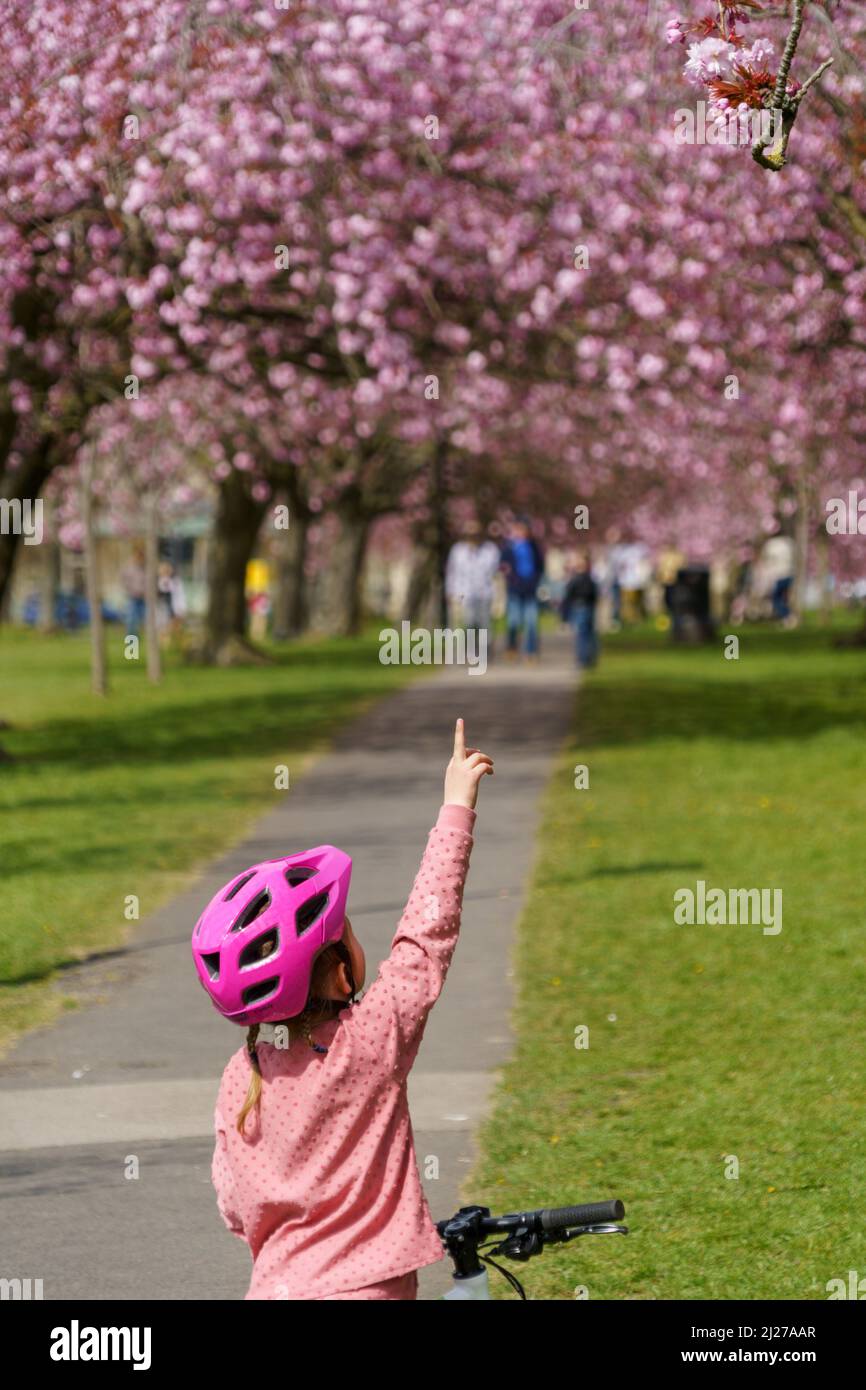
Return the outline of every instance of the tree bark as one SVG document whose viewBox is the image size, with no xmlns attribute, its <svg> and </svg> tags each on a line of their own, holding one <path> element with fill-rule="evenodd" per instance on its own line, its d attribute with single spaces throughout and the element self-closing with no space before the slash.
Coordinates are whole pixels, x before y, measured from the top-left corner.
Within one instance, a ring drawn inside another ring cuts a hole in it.
<svg viewBox="0 0 866 1390">
<path fill-rule="evenodd" d="M 820 589 L 819 604 L 819 619 L 822 626 L 828 626 L 831 620 L 832 604 L 832 595 L 830 585 L 829 536 L 825 525 L 820 525 L 816 537 L 816 549 L 818 557 L 818 580 Z"/>
<path fill-rule="evenodd" d="M 216 515 L 208 556 L 208 579 L 209 595 L 203 658 L 210 662 L 219 662 L 224 649 L 239 652 L 244 646 L 254 656 L 254 649 L 246 643 L 247 613 L 245 590 L 246 571 L 268 503 L 252 498 L 249 480 L 235 469 L 220 485 Z"/>
<path fill-rule="evenodd" d="M 435 587 L 437 576 L 437 553 L 435 547 L 429 543 L 429 537 L 421 537 L 416 539 L 416 551 L 411 570 L 405 601 L 406 616 L 411 623 L 423 624 L 432 614 Z"/>
<path fill-rule="evenodd" d="M 448 627 L 448 617 L 445 581 L 449 544 L 447 506 L 448 489 L 446 472 L 448 445 L 446 439 L 439 439 L 436 448 L 431 479 L 431 507 L 434 519 L 435 547 L 435 565 L 436 601 L 440 627 L 444 629 Z"/>
<path fill-rule="evenodd" d="M 50 633 L 55 631 L 55 609 L 56 597 L 60 584 L 60 552 L 58 544 L 53 541 L 43 541 L 43 548 L 38 627 L 41 632 Z"/>
<path fill-rule="evenodd" d="M 291 506 L 289 528 L 277 531 L 274 602 L 272 625 L 274 639 L 284 640 L 297 636 L 304 631 L 308 618 L 305 567 L 309 519 Z"/>
<path fill-rule="evenodd" d="M 339 529 L 329 554 L 314 622 L 315 629 L 328 635 L 341 636 L 356 635 L 360 629 L 362 613 L 361 592 L 361 576 L 372 517 L 366 513 L 361 504 L 360 491 L 353 489 L 342 497 L 337 507 Z"/>
<path fill-rule="evenodd" d="M 93 492 L 94 462 L 94 449 L 89 446 L 85 449 L 81 481 L 82 513 L 86 567 L 86 583 L 89 612 L 91 659 L 91 687 L 94 694 L 105 696 L 108 692 L 108 677 L 104 623 L 102 615 L 102 596 L 97 538 L 95 532 Z"/>
</svg>

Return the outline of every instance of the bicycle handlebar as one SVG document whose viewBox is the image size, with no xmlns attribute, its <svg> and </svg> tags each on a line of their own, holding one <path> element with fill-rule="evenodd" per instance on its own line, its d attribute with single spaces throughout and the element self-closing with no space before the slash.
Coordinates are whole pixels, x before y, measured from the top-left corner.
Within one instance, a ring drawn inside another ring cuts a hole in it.
<svg viewBox="0 0 866 1390">
<path fill-rule="evenodd" d="M 584 1226 L 619 1221 L 625 1216 L 625 1210 L 622 1201 L 615 1199 L 610 1201 L 542 1210 L 539 1214 L 542 1229 L 547 1232 L 563 1229 L 569 1227 Z"/>
<path fill-rule="evenodd" d="M 627 1235 L 627 1228 L 614 1225 L 625 1215 L 624 1205 L 619 1199 L 591 1203 L 493 1216 L 488 1208 L 477 1205 L 462 1208 L 451 1218 L 437 1222 L 437 1230 L 453 1263 L 457 1281 L 476 1277 L 483 1272 L 482 1262 L 495 1264 L 490 1255 L 481 1253 L 490 1246 L 481 1246 L 488 1236 L 501 1236 L 492 1253 L 523 1261 L 541 1253 L 547 1244 L 564 1243 L 585 1234 L 617 1232 Z M 519 1291 L 521 1298 L 525 1297 L 518 1281 L 496 1265 Z"/>
<path fill-rule="evenodd" d="M 452 1218 L 436 1223 L 440 1236 L 459 1234 L 463 1239 L 471 1235 L 476 1241 L 483 1236 L 498 1234 L 515 1234 L 520 1231 L 536 1234 L 543 1238 L 571 1228 L 590 1226 L 620 1221 L 625 1213 L 623 1203 L 617 1199 L 604 1202 L 583 1204 L 549 1209 L 538 1209 L 492 1217 L 488 1209 L 476 1206 L 463 1208 Z"/>
<path fill-rule="evenodd" d="M 520 1228 L 541 1234 L 550 1234 L 573 1227 L 594 1225 L 621 1220 L 625 1213 L 623 1203 L 617 1199 L 604 1202 L 583 1204 L 551 1209 L 538 1209 L 495 1217 L 488 1214 L 480 1216 L 480 1229 L 485 1234 L 510 1232 Z M 448 1223 L 439 1223 L 442 1227 Z"/>
</svg>

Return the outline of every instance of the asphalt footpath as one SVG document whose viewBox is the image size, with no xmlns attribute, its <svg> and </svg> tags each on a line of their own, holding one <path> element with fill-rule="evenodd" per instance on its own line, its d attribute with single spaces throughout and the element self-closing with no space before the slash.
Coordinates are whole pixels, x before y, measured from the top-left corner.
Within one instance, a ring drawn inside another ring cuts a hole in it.
<svg viewBox="0 0 866 1390">
<path fill-rule="evenodd" d="M 188 938 L 202 906 L 219 887 L 249 864 L 320 843 L 338 843 L 354 860 L 349 909 L 355 931 L 366 949 L 369 981 L 386 955 L 442 798 L 442 780 L 458 715 L 466 720 L 467 744 L 481 747 L 495 758 L 496 776 L 482 780 L 460 938 L 445 988 L 431 1015 L 408 1088 L 420 1172 L 439 1170 L 424 1185 L 434 1220 L 451 1214 L 473 1198 L 467 1187 L 478 1125 L 511 1045 L 512 943 L 534 857 L 541 796 L 570 726 L 576 680 L 569 638 L 557 633 L 546 638 L 538 665 L 493 660 L 483 675 L 447 666 L 384 700 L 339 732 L 331 747 L 256 825 L 252 834 L 211 864 L 191 888 L 139 924 L 125 946 L 63 972 L 58 987 L 74 994 L 81 1004 L 52 1026 L 24 1035 L 0 1062 L 0 1277 L 42 1279 L 44 1299 L 240 1299 L 246 1291 L 250 1265 L 247 1249 L 226 1231 L 217 1213 L 210 1177 L 213 1103 L 223 1064 L 243 1035 L 208 1008 L 192 967 Z M 450 1284 L 445 1260 L 421 1272 L 419 1297 L 437 1299 Z"/>
</svg>

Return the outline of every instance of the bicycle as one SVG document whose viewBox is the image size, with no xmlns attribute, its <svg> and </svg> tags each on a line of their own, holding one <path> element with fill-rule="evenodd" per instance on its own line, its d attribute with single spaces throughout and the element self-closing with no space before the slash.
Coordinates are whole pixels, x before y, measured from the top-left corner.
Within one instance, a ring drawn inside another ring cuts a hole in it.
<svg viewBox="0 0 866 1390">
<path fill-rule="evenodd" d="M 482 1251 L 493 1245 L 492 1254 L 523 1261 L 542 1253 L 546 1245 L 565 1243 L 584 1235 L 618 1233 L 627 1236 L 629 1228 L 617 1224 L 626 1215 L 623 1202 L 615 1200 L 551 1209 L 542 1209 L 493 1217 L 488 1207 L 472 1206 L 461 1208 L 454 1216 L 437 1222 L 437 1230 L 454 1267 L 451 1289 L 443 1299 L 489 1301 L 491 1297 L 486 1264 L 496 1268 L 517 1291 L 520 1298 L 526 1300 L 525 1290 L 515 1276 Z M 503 1234 L 507 1237 L 499 1243 L 480 1244 L 487 1235 Z"/>
</svg>

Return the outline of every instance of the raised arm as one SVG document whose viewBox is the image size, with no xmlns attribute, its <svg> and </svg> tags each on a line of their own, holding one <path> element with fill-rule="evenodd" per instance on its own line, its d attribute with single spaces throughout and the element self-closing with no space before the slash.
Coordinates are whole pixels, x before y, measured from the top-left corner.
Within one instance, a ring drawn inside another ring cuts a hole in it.
<svg viewBox="0 0 866 1390">
<path fill-rule="evenodd" d="M 392 942 L 390 954 L 380 967 L 377 977 L 345 1021 L 355 1047 L 364 1053 L 368 1065 L 377 1076 L 405 1079 L 415 1059 L 429 1012 L 441 992 L 457 941 L 464 888 L 472 845 L 478 785 L 482 776 L 493 773 L 492 759 L 478 750 L 465 748 L 463 721 L 459 719 L 455 732 L 454 752 L 445 776 L 445 799 L 429 837 L 419 871 Z"/>
</svg>

